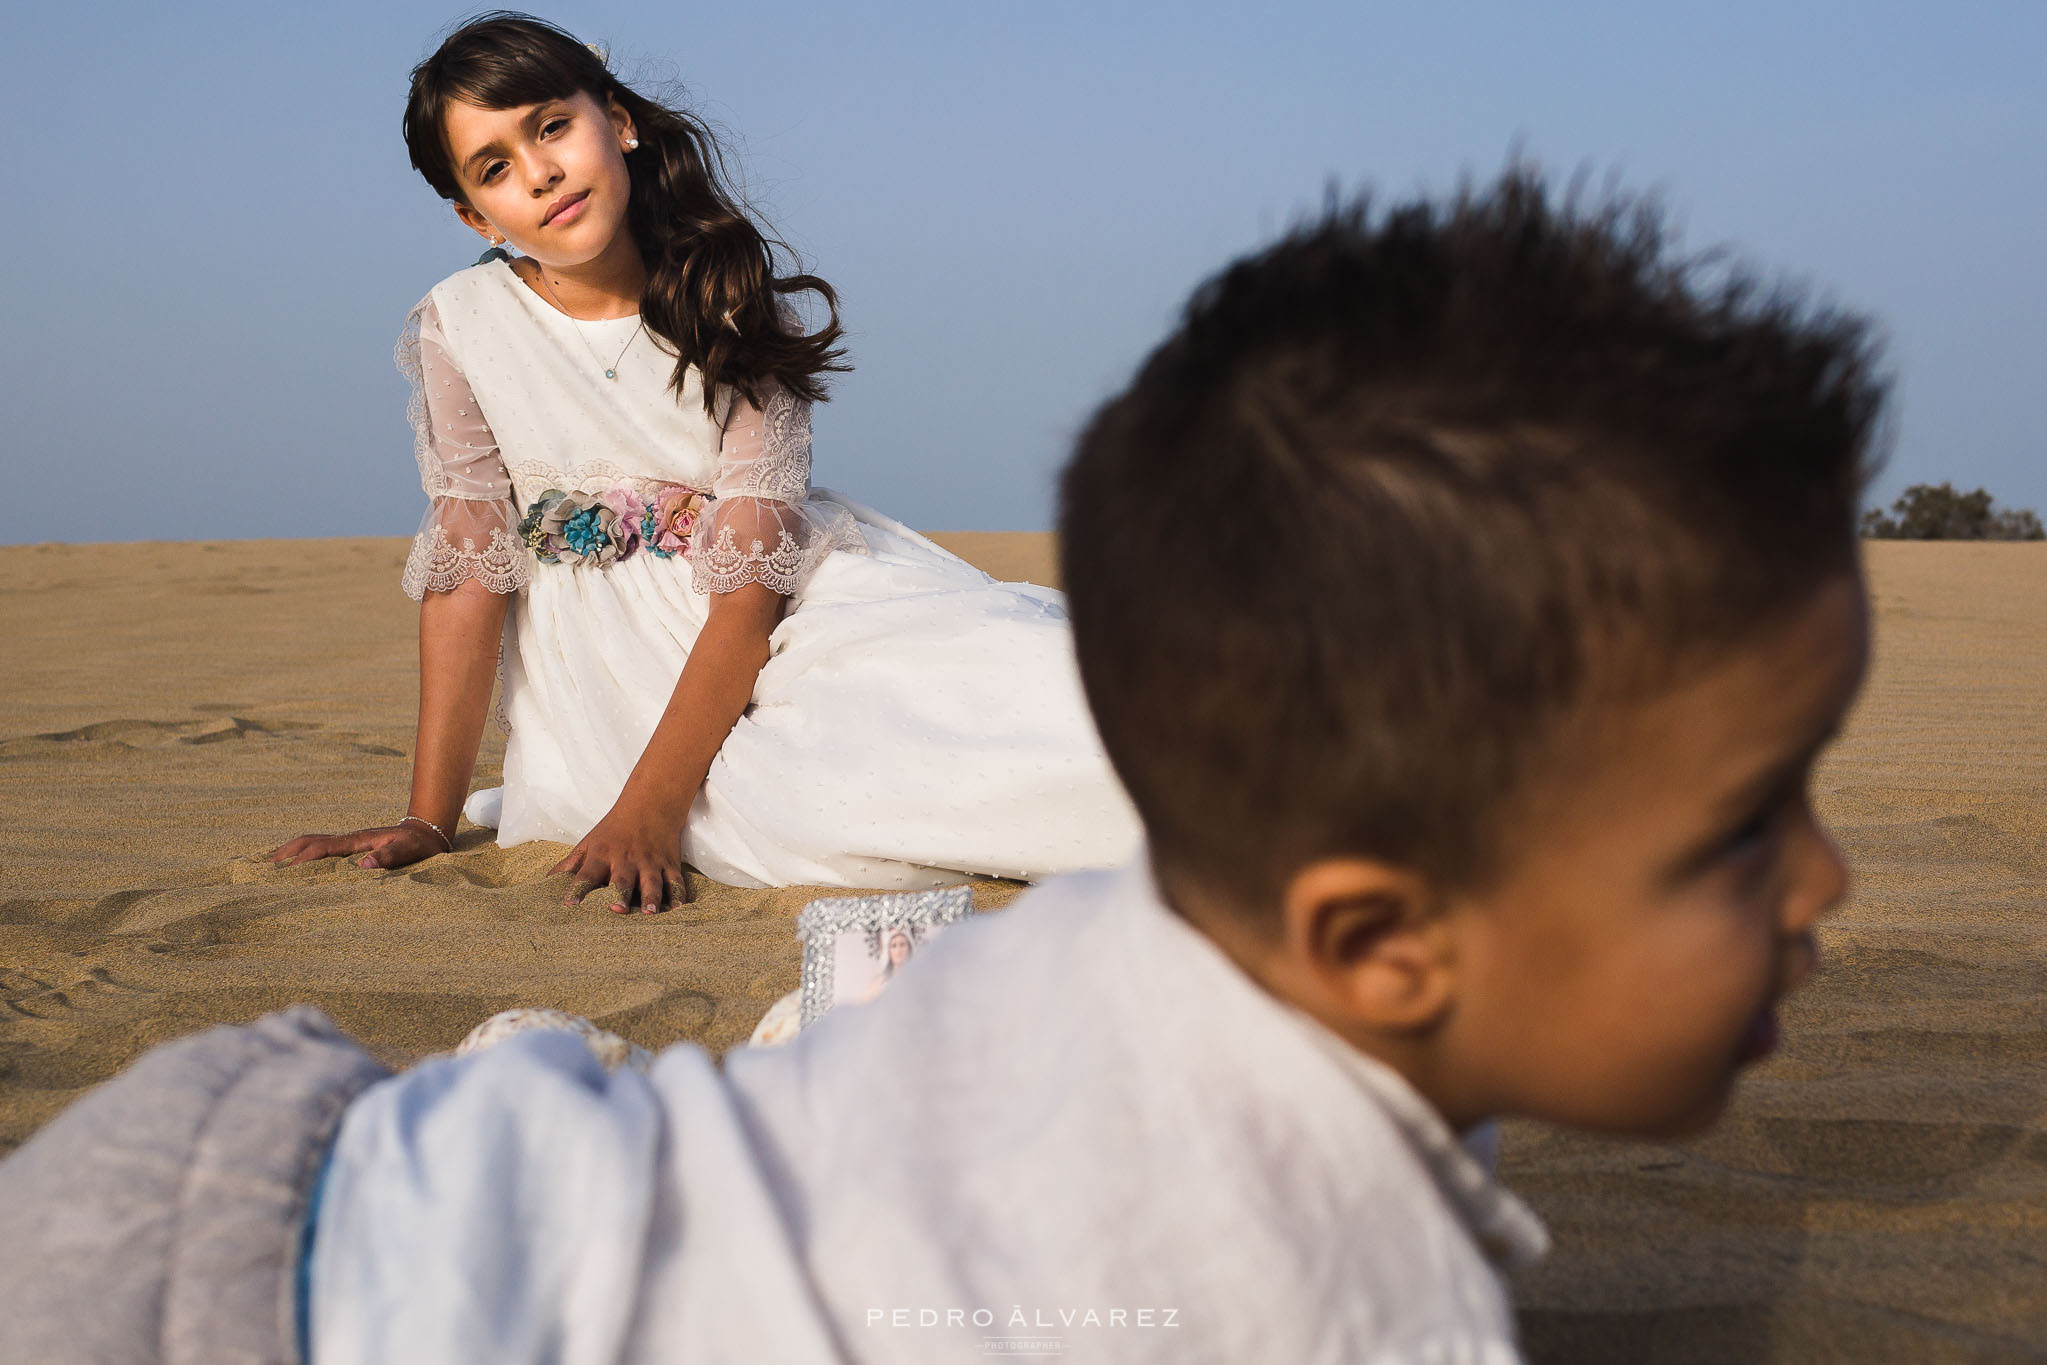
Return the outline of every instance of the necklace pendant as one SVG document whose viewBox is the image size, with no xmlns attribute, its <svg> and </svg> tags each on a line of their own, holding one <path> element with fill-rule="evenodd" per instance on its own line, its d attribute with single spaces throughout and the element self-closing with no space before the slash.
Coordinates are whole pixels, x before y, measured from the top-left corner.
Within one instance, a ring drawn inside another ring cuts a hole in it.
<svg viewBox="0 0 2047 1365">
<path fill-rule="evenodd" d="M 603 376 L 608 380 L 615 380 L 616 376 L 616 369 L 606 369 Z"/>
</svg>

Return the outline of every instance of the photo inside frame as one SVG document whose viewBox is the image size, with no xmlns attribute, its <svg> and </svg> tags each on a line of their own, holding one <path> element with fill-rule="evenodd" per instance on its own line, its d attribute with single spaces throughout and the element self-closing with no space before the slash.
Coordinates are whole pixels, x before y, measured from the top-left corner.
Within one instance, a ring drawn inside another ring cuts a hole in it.
<svg viewBox="0 0 2047 1365">
<path fill-rule="evenodd" d="M 930 891 L 818 900 L 807 904 L 797 918 L 797 932 L 804 949 L 800 1023 L 806 1027 L 838 1005 L 866 1003 L 878 997 L 940 930 L 972 914 L 972 888 L 961 886 Z"/>
</svg>

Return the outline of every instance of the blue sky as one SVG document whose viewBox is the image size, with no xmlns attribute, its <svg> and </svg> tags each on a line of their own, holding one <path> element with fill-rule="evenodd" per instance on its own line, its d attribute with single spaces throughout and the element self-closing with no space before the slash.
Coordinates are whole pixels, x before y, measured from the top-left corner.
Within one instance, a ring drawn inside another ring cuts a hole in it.
<svg viewBox="0 0 2047 1365">
<path fill-rule="evenodd" d="M 1314 210 L 1330 184 L 1400 194 L 1495 172 L 1515 146 L 1560 173 L 1583 167 L 1662 194 L 1695 246 L 1723 245 L 1880 319 L 1899 377 L 1895 457 L 1876 494 L 1943 478 L 2047 511 L 2041 394 L 2047 394 L 2047 80 L 2047 6 L 2025 3 L 1420 4 L 913 4 L 570 4 L 537 11 L 610 48 L 621 75 L 681 79 L 693 108 L 728 130 L 750 194 L 788 241 L 841 289 L 856 369 L 817 417 L 816 479 L 928 529 L 1041 529 L 1050 523 L 1052 476 L 1085 415 L 1126 378 L 1200 278 Z M 410 533 L 422 506 L 391 346 L 406 309 L 440 277 L 473 261 L 479 245 L 409 168 L 397 129 L 409 69 L 465 10 L 415 4 L 22 5 L 12 8 L 0 64 L 7 81 L 6 323 L 0 327 L 0 461 L 16 494 L 0 502 L 0 543 Z"/>
</svg>

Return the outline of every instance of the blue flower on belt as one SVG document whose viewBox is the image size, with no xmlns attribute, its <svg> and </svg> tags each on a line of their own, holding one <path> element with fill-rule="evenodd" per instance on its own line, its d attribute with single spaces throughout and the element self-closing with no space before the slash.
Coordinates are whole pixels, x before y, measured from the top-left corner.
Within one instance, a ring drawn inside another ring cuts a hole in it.
<svg viewBox="0 0 2047 1365">
<path fill-rule="evenodd" d="M 604 565 L 619 557 L 625 540 L 614 532 L 618 514 L 595 496 L 549 488 L 529 508 L 520 525 L 521 535 L 543 563 Z"/>
<path fill-rule="evenodd" d="M 587 560 L 601 558 L 605 551 L 614 548 L 603 514 L 611 510 L 603 507 L 585 507 L 570 518 L 563 527 L 562 536 L 568 547 Z"/>
</svg>

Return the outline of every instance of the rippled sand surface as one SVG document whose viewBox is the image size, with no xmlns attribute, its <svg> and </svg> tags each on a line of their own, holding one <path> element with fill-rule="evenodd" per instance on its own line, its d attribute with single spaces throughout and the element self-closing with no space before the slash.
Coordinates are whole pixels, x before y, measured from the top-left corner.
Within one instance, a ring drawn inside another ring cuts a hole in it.
<svg viewBox="0 0 2047 1365">
<path fill-rule="evenodd" d="M 718 1050 L 743 1040 L 772 1001 L 796 985 L 801 967 L 792 918 L 820 889 L 740 890 L 693 878 L 694 904 L 651 918 L 560 905 L 568 878 L 545 875 L 568 847 L 542 841 L 500 850 L 489 831 L 463 825 L 454 852 L 398 871 L 364 871 L 339 858 L 285 870 L 260 855 L 297 834 L 386 824 L 405 813 L 417 696 L 416 608 L 397 588 L 407 540 L 374 539 L 0 547 L 0 593 L 10 673 L 0 697 L 0 1152 L 13 1148 L 62 1105 L 154 1043 L 218 1022 L 241 1022 L 298 1000 L 314 1003 L 392 1063 L 451 1046 L 490 1013 L 520 1004 L 568 1009 L 651 1047 L 690 1037 Z M 1043 579 L 1051 570 L 1046 537 L 962 535 L 951 544 L 1008 577 Z M 504 738 L 489 728 L 475 784 L 497 781 Z M 992 882 L 976 888 L 983 907 L 1006 902 L 1020 887 Z"/>
<path fill-rule="evenodd" d="M 559 844 L 497 848 L 485 831 L 464 828 L 456 853 L 393 872 L 364 872 L 340 861 L 276 870 L 257 855 L 299 832 L 383 823 L 404 811 L 416 690 L 413 606 L 397 592 L 401 539 L 0 547 L 0 618 L 8 645 L 0 706 L 0 1152 L 155 1041 L 309 1000 L 393 1062 L 451 1046 L 480 1018 L 513 1004 L 563 1007 L 655 1048 L 682 1037 L 728 1048 L 798 976 L 792 915 L 815 890 L 742 891 L 699 882 L 696 905 L 659 917 L 560 907 Z M 1879 634 L 1872 683 L 1818 786 L 1859 878 L 1852 903 L 1822 931 L 1827 968 L 1786 1010 L 1784 1050 L 1748 1080 L 1725 1125 L 1681 1149 L 1598 1141 L 1516 1124 L 1507 1133 L 1503 1173 L 1549 1219 L 1559 1247 L 1547 1266 L 1518 1284 L 1528 1353 L 1537 1363 L 2047 1360 L 2047 712 L 2047 546 L 1879 544 L 1871 548 Z M 1045 536 L 962 535 L 945 541 L 998 576 L 1052 581 Z M 502 741 L 489 735 L 477 782 L 494 781 Z M 982 887 L 984 905 L 1014 891 Z"/>
</svg>

